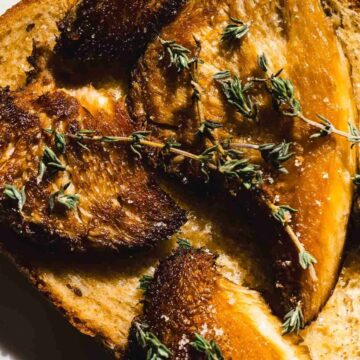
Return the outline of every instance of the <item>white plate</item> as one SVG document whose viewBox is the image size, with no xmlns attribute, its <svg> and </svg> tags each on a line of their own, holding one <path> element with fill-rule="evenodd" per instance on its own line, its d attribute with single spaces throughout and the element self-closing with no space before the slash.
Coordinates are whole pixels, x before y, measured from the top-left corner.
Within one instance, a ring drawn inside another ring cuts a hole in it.
<svg viewBox="0 0 360 360">
<path fill-rule="evenodd" d="M 102 348 L 92 340 L 80 334 L 69 325 L 27 282 L 8 261 L 0 257 L 0 360 L 74 360 L 86 360 L 105 359 L 109 358 Z M 0 0 L 0 14 L 4 12 L 19 0 Z"/>
<path fill-rule="evenodd" d="M 7 10 L 9 8 L 18 2 L 18 0 L 1 0 L 0 5 L 0 14 L 1 14 Z"/>
</svg>

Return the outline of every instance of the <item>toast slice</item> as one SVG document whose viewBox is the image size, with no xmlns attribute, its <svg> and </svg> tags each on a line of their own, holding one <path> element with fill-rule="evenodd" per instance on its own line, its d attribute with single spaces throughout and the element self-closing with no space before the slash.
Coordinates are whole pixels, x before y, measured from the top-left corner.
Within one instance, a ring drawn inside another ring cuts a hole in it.
<svg viewBox="0 0 360 360">
<path fill-rule="evenodd" d="M 305 348 L 295 346 L 296 336 L 282 337 L 279 331 L 281 324 L 279 320 L 271 314 L 257 293 L 237 285 L 220 275 L 216 263 L 216 256 L 206 249 L 197 249 L 191 248 L 189 243 L 183 242 L 183 247 L 179 247 L 170 257 L 161 262 L 155 273 L 154 278 L 145 278 L 143 285 L 145 295 L 143 315 L 135 319 L 133 323 L 130 337 L 129 359 L 145 359 L 147 351 L 158 351 L 150 342 L 141 342 L 141 335 L 156 336 L 174 359 L 198 359 L 205 352 L 202 345 L 208 343 L 213 354 L 218 354 L 219 358 L 238 360 L 273 359 L 310 359 Z M 195 347 L 196 340 L 200 348 Z"/>
<path fill-rule="evenodd" d="M 220 170 L 226 178 L 225 184 L 232 193 L 239 194 L 239 205 L 249 198 L 248 204 L 254 223 L 261 222 L 260 236 L 269 241 L 277 277 L 275 285 L 280 298 L 271 299 L 274 310 L 284 314 L 301 307 L 306 322 L 313 320 L 327 300 L 337 280 L 352 202 L 353 186 L 351 179 L 355 174 L 355 148 L 351 148 L 348 140 L 337 136 L 324 136 L 293 113 L 316 121 L 318 113 L 331 120 L 336 129 L 347 131 L 349 123 L 358 126 L 358 121 L 348 63 L 340 47 L 334 31 L 317 0 L 294 0 L 283 2 L 280 7 L 278 1 L 239 2 L 221 1 L 189 1 L 173 22 L 162 30 L 158 38 L 151 43 L 134 72 L 130 93 L 131 113 L 139 125 L 154 131 L 154 135 L 163 142 L 172 137 L 187 150 L 196 154 L 201 154 L 215 144 L 224 148 L 213 157 L 220 160 Z M 289 161 L 284 164 L 277 163 L 270 155 L 258 150 L 273 144 L 292 145 L 292 153 L 288 149 L 280 156 Z M 175 56 L 191 59 L 198 54 L 203 63 L 176 68 Z M 289 84 L 290 101 L 286 104 L 288 94 L 275 98 L 283 83 Z M 214 124 L 211 137 L 205 136 L 201 127 L 210 121 Z M 198 164 L 200 177 L 204 171 L 204 162 L 194 162 L 191 158 L 189 175 Z M 194 83 L 196 81 L 199 100 L 195 100 Z M 255 170 L 261 165 L 263 181 L 259 181 L 260 174 Z M 250 187 L 253 191 L 249 196 L 241 189 Z M 186 49 L 181 51 L 174 46 L 173 42 Z M 234 156 L 234 150 L 241 150 L 243 154 Z M 240 182 L 233 181 L 236 175 Z"/>
<path fill-rule="evenodd" d="M 1 252 L 12 261 L 18 270 L 22 272 L 79 331 L 98 339 L 120 356 L 127 343 L 128 333 L 132 319 L 141 314 L 141 305 L 142 293 L 138 288 L 141 276 L 152 272 L 159 259 L 164 258 L 174 245 L 175 239 L 170 243 L 142 256 L 138 255 L 137 265 L 106 259 L 100 263 L 97 259 L 84 263 L 72 258 L 66 260 L 49 258 L 31 246 L 26 245 L 9 232 L 1 231 Z M 222 219 L 223 209 L 219 208 L 215 200 L 205 201 L 181 190 L 177 197 L 184 207 L 187 201 L 192 215 L 188 222 L 182 229 L 182 236 L 189 238 L 194 246 L 205 246 L 220 254 L 221 272 L 234 281 L 257 290 L 268 289 L 267 278 L 271 271 L 261 266 L 263 260 L 257 247 L 252 245 L 251 232 L 242 221 L 241 215 L 237 215 L 237 225 L 235 229 L 232 219 L 226 216 Z M 0 18 L 1 44 L 0 82 L 2 86 L 10 85 L 14 89 L 24 85 L 26 78 L 25 72 L 32 69 L 26 60 L 32 53 L 33 37 L 39 42 L 52 44 L 56 33 L 56 23 L 60 20 L 71 5 L 71 1 L 27 0 L 22 3 Z M 351 359 L 357 358 L 359 351 L 359 325 L 358 292 L 360 288 L 359 252 L 353 251 L 351 258 L 346 261 L 336 289 L 320 318 L 309 327 L 306 334 L 306 342 L 309 346 L 313 359 L 328 359 L 330 353 L 334 359 L 346 358 Z M 356 9 L 352 9 L 349 2 L 336 2 L 339 7 L 333 15 L 338 34 L 346 31 L 355 47 L 348 46 L 347 53 L 348 59 L 359 47 L 357 39 L 358 27 L 349 19 L 359 19 Z M 26 31 L 27 24 L 36 24 L 30 33 Z M 354 77 L 357 69 L 354 62 L 353 77 L 354 85 L 359 84 Z M 336 20 L 342 15 L 348 21 L 340 22 Z M 169 190 L 170 184 L 164 184 Z"/>
<path fill-rule="evenodd" d="M 4 154 L 0 161 L 0 220 L 26 239 L 49 248 L 75 252 L 98 251 L 115 251 L 152 246 L 172 235 L 185 221 L 185 213 L 157 185 L 126 144 L 119 144 L 94 140 L 106 135 L 106 141 L 115 141 L 116 137 L 129 137 L 135 132 L 122 100 L 118 101 L 107 91 L 98 91 L 90 86 L 87 93 L 69 93 L 64 89 L 57 88 L 49 72 L 45 70 L 35 82 L 20 91 L 2 90 L 0 94 L 0 130 L 1 136 L 0 151 Z M 21 194 L 20 200 L 12 197 Z M 98 99 L 92 103 L 89 99 Z"/>
</svg>

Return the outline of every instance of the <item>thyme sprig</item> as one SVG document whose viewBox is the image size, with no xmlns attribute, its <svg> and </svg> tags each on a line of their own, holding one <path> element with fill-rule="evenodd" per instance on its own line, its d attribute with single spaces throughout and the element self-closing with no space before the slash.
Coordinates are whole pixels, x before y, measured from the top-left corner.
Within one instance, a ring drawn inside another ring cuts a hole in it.
<svg viewBox="0 0 360 360">
<path fill-rule="evenodd" d="M 261 144 L 260 145 L 245 143 L 238 143 L 234 142 L 230 145 L 235 148 L 243 148 L 255 150 L 259 151 L 264 161 L 268 163 L 272 166 L 277 170 L 286 174 L 288 173 L 287 169 L 282 164 L 287 161 L 295 155 L 295 153 L 290 151 L 292 144 L 291 142 L 287 142 L 284 140 L 283 142 L 276 144 L 277 143 Z"/>
<path fill-rule="evenodd" d="M 284 173 L 288 173 L 287 169 L 282 164 L 287 161 L 295 155 L 295 153 L 290 151 L 292 143 L 286 142 L 285 139 L 282 143 L 278 144 L 270 143 L 272 144 L 264 144 L 259 146 L 259 150 L 263 158 L 266 162 L 270 164 L 279 171 Z"/>
<path fill-rule="evenodd" d="M 168 54 L 169 60 L 169 67 L 174 67 L 177 71 L 179 73 L 186 69 L 189 69 L 190 62 L 189 55 L 191 52 L 190 50 L 172 40 L 168 41 L 161 39 L 160 38 L 160 42 L 163 47 L 163 51 L 162 55 L 158 58 L 161 60 L 165 59 L 167 53 Z"/>
<path fill-rule="evenodd" d="M 195 340 L 189 344 L 192 347 L 199 352 L 205 354 L 208 360 L 224 360 L 224 358 L 221 350 L 217 344 L 214 340 L 209 341 L 204 338 L 204 337 L 197 333 L 194 334 Z"/>
<path fill-rule="evenodd" d="M 146 352 L 146 360 L 159 360 L 166 359 L 170 358 L 171 354 L 172 354 L 170 350 L 158 339 L 156 335 L 151 332 L 148 325 L 139 323 L 138 321 L 134 323 L 136 330 L 136 338 L 139 344 Z"/>
<path fill-rule="evenodd" d="M 304 318 L 300 304 L 298 304 L 295 308 L 291 310 L 285 315 L 283 324 L 282 325 L 282 334 L 284 335 L 290 333 L 298 333 L 300 329 L 303 329 L 305 325 L 304 322 Z"/>
<path fill-rule="evenodd" d="M 201 41 L 193 35 L 194 40 L 196 45 L 195 55 L 190 62 L 191 66 L 191 86 L 193 90 L 192 98 L 196 109 L 197 116 L 199 123 L 204 122 L 204 111 L 203 106 L 201 100 L 202 94 L 202 90 L 199 84 L 199 65 L 204 62 L 200 59 L 200 55 L 202 48 Z"/>
<path fill-rule="evenodd" d="M 214 171 L 222 174 L 227 178 L 233 179 L 236 178 L 245 189 L 251 189 L 258 186 L 262 181 L 262 173 L 258 165 L 251 164 L 248 159 L 239 159 L 240 154 L 235 151 L 230 151 L 226 152 L 227 156 L 218 163 L 215 158 L 219 150 L 218 144 L 208 148 L 202 153 L 198 155 L 192 153 L 181 149 L 178 143 L 173 141 L 160 142 L 154 141 L 148 139 L 150 133 L 145 131 L 136 132 L 128 136 L 113 137 L 97 135 L 92 130 L 86 130 L 86 135 L 80 134 L 64 134 L 64 136 L 78 141 L 91 141 L 107 143 L 127 143 L 135 154 L 141 156 L 140 151 L 145 147 L 155 148 L 168 153 L 180 156 L 198 162 L 200 166 L 200 169 L 205 178 L 205 182 L 210 180 L 210 171 Z"/>
<path fill-rule="evenodd" d="M 50 176 L 54 176 L 57 172 L 66 170 L 66 168 L 61 162 L 54 152 L 53 150 L 46 146 L 44 149 L 41 161 L 39 165 L 39 170 L 37 179 L 37 183 L 40 184 L 43 178 L 46 171 L 48 171 Z"/>
<path fill-rule="evenodd" d="M 221 84 L 222 90 L 229 104 L 233 105 L 239 113 L 249 119 L 256 120 L 258 115 L 258 109 L 257 105 L 253 102 L 251 98 L 248 94 L 249 90 L 253 87 L 253 83 L 249 82 L 243 85 L 241 80 L 236 76 L 232 77 L 232 78 L 224 80 L 217 80 Z"/>
<path fill-rule="evenodd" d="M 232 23 L 228 24 L 225 28 L 222 35 L 221 40 L 223 42 L 229 43 L 238 40 L 242 39 L 248 33 L 250 29 L 250 24 L 247 24 L 240 20 L 233 17 L 230 17 Z"/>
<path fill-rule="evenodd" d="M 65 154 L 66 152 L 66 140 L 64 135 L 55 130 L 51 129 L 45 129 L 46 132 L 50 134 L 54 134 L 55 140 L 55 144 L 56 148 L 61 154 Z"/>
<path fill-rule="evenodd" d="M 192 249 L 192 246 L 189 240 L 187 239 L 182 238 L 178 237 L 177 239 L 177 243 L 179 247 L 179 248 L 183 249 L 188 250 Z"/>
<path fill-rule="evenodd" d="M 269 202 L 268 201 L 268 205 L 272 212 L 272 215 L 276 221 L 280 223 L 296 247 L 298 252 L 298 260 L 301 267 L 305 270 L 309 270 L 311 278 L 315 281 L 317 280 L 316 272 L 314 266 L 317 262 L 314 256 L 313 256 L 307 251 L 290 225 L 292 216 L 292 215 L 298 211 L 288 205 L 276 205 Z"/>
<path fill-rule="evenodd" d="M 22 187 L 22 189 L 19 189 L 13 185 L 7 184 L 4 189 L 3 194 L 8 198 L 17 202 L 17 206 L 19 211 L 22 212 L 24 206 L 26 202 L 26 198 L 25 187 Z"/>
<path fill-rule="evenodd" d="M 147 291 L 149 286 L 153 280 L 154 279 L 153 276 L 148 275 L 144 275 L 140 278 L 139 283 L 139 289 L 143 290 L 145 292 Z"/>
<path fill-rule="evenodd" d="M 59 204 L 65 207 L 66 209 L 71 210 L 76 210 L 79 202 L 80 200 L 80 196 L 76 194 L 65 194 L 66 190 L 68 189 L 71 184 L 70 182 L 63 186 L 57 191 L 51 194 L 49 198 L 49 207 L 52 212 L 55 208 L 56 204 Z"/>
<path fill-rule="evenodd" d="M 353 146 L 360 143 L 360 131 L 355 126 L 355 125 L 349 122 L 348 127 L 348 132 L 337 129 L 330 120 L 320 114 L 316 114 L 320 121 L 315 121 L 305 116 L 300 103 L 295 94 L 295 88 L 292 81 L 281 76 L 283 69 L 274 74 L 269 75 L 268 62 L 265 54 L 263 54 L 258 58 L 259 66 L 267 76 L 266 78 L 252 78 L 251 81 L 257 82 L 265 84 L 266 88 L 271 95 L 275 109 L 285 116 L 293 117 L 300 119 L 309 125 L 320 130 L 312 135 L 311 138 L 318 138 L 327 136 L 334 134 L 346 138 Z"/>
</svg>

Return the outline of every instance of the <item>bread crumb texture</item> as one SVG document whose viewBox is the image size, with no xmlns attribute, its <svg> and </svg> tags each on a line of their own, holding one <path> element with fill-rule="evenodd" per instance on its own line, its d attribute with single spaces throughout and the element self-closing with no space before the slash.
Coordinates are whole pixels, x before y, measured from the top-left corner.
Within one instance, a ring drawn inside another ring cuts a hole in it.
<svg viewBox="0 0 360 360">
<path fill-rule="evenodd" d="M 26 59 L 32 52 L 34 42 L 39 45 L 48 46 L 52 48 L 55 44 L 55 40 L 57 35 L 57 27 L 56 23 L 61 19 L 69 8 L 76 0 L 45 0 L 39 1 L 29 0 L 25 0 L 20 3 L 9 10 L 1 17 L 0 36 L 0 71 L 1 75 L 0 80 L 0 86 L 8 86 L 15 88 L 25 83 L 26 79 L 26 72 L 31 71 L 31 66 Z"/>
</svg>

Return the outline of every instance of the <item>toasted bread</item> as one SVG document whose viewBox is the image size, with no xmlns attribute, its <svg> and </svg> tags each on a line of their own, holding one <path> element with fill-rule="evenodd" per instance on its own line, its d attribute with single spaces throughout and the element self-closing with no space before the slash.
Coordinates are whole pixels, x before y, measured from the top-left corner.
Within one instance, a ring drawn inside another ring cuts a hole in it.
<svg viewBox="0 0 360 360">
<path fill-rule="evenodd" d="M 355 162 L 356 150 L 351 148 L 347 140 L 336 136 L 313 140 L 314 129 L 304 122 L 281 115 L 266 90 L 247 83 L 247 79 L 264 77 L 258 63 L 258 56 L 264 53 L 269 60 L 267 73 L 274 74 L 283 69 L 280 79 L 289 79 L 293 82 L 304 113 L 314 120 L 319 113 L 332 121 L 335 127 L 346 131 L 349 122 L 357 125 L 358 121 L 348 65 L 331 25 L 317 0 L 290 0 L 279 6 L 277 1 L 259 1 L 253 4 L 222 1 L 196 1 L 188 1 L 174 22 L 163 28 L 158 38 L 151 43 L 134 71 L 130 99 L 135 120 L 156 133 L 161 139 L 174 138 L 188 150 L 200 154 L 209 146 L 197 149 L 204 141 L 198 130 L 204 120 L 216 121 L 221 127 L 212 131 L 220 145 L 230 141 L 234 144 L 224 149 L 235 149 L 236 144 L 277 144 L 284 140 L 292 144 L 295 156 L 284 164 L 288 171 L 285 175 L 267 168 L 262 156 L 252 150 L 241 148 L 244 157 L 256 164 L 260 163 L 265 172 L 264 179 L 250 199 L 252 210 L 257 201 L 262 208 L 265 203 L 287 205 L 297 210 L 291 218 L 292 234 L 279 229 L 266 230 L 264 238 L 270 240 L 274 263 L 278 275 L 275 285 L 281 297 L 271 302 L 277 311 L 281 302 L 283 315 L 300 305 L 306 322 L 313 320 L 328 298 L 335 284 L 346 237 L 346 231 L 352 203 L 353 186 L 351 179 L 355 174 Z M 190 51 L 190 57 L 195 55 L 197 45 L 194 41 L 195 36 L 201 44 L 200 58 L 204 63 L 199 65 L 197 76 L 203 111 L 201 120 L 194 110 L 191 69 L 180 72 L 168 65 L 170 58 L 164 54 L 164 41 L 174 41 Z M 251 110 L 237 111 L 222 88 L 235 87 L 235 75 L 243 81 L 243 87 L 250 86 L 251 100 L 243 107 L 250 107 L 251 101 L 258 105 Z M 235 18 L 249 24 L 248 34 L 239 41 L 228 44 L 221 36 L 226 24 L 231 24 Z M 310 271 L 302 271 L 293 239 L 295 235 L 316 259 L 317 281 Z M 257 222 L 266 223 L 271 216 L 256 209 L 251 212 Z M 232 74 L 219 85 L 214 75 L 228 69 Z M 239 187 L 230 186 L 231 192 L 237 192 Z M 239 205 L 245 203 L 240 193 Z M 257 112 L 257 120 L 250 118 Z M 326 50 L 328 58 L 322 57 Z"/>
<path fill-rule="evenodd" d="M 116 251 L 122 248 L 132 249 L 156 244 L 170 236 L 185 222 L 185 214 L 157 185 L 126 144 L 105 143 L 90 140 L 95 136 L 108 136 L 109 141 L 115 137 L 131 136 L 135 131 L 122 101 L 118 101 L 109 93 L 89 87 L 86 97 L 80 92 L 67 93 L 64 89 L 57 88 L 49 72 L 44 71 L 38 79 L 21 91 L 2 90 L 0 94 L 0 131 L 2 139 L 0 149 L 4 154 L 0 161 L 0 220 L 27 239 L 47 247 L 79 252 L 94 251 Z M 6 196 L 5 188 L 12 192 L 23 191 L 24 200 L 19 210 L 19 202 Z M 87 135 L 81 136 L 83 130 Z M 96 98 L 95 103 L 89 101 Z"/>
<path fill-rule="evenodd" d="M 206 249 L 192 249 L 187 242 L 185 248 L 180 247 L 168 258 L 161 262 L 156 271 L 153 279 L 147 278 L 144 288 L 145 295 L 143 315 L 134 320 L 130 336 L 129 359 L 145 359 L 147 351 L 151 348 L 149 343 L 142 344 L 139 340 L 140 332 L 150 332 L 156 336 L 168 350 L 174 359 L 196 359 L 201 358 L 200 352 L 195 350 L 191 344 L 197 334 L 210 343 L 214 341 L 225 359 L 241 360 L 276 359 L 309 359 L 305 347 L 296 346 L 296 336 L 282 337 L 279 331 L 281 324 L 277 318 L 270 314 L 269 310 L 257 293 L 237 285 L 220 275 L 217 269 L 216 256 Z"/>
<path fill-rule="evenodd" d="M 164 258 L 174 245 L 175 239 L 149 253 L 137 255 L 137 265 L 130 259 L 122 262 L 117 259 L 94 259 L 85 263 L 73 258 L 67 260 L 52 258 L 31 246 L 26 245 L 9 232 L 1 231 L 1 252 L 10 259 L 15 265 L 67 318 L 81 332 L 100 339 L 107 346 L 120 356 L 126 347 L 129 330 L 133 318 L 141 314 L 141 306 L 142 292 L 138 289 L 140 277 L 145 273 L 151 273 L 158 260 Z M 259 256 L 260 250 L 254 245 L 250 245 L 252 233 L 242 220 L 241 214 L 236 215 L 236 227 L 233 219 L 223 215 L 224 209 L 218 206 L 214 200 L 198 199 L 193 193 L 188 193 L 181 189 L 176 195 L 178 200 L 193 213 L 189 221 L 183 228 L 181 236 L 189 238 L 195 246 L 206 246 L 220 254 L 221 273 L 236 282 L 257 290 L 269 289 L 267 279 L 272 272 L 262 266 L 263 260 Z M 359 252 L 354 250 L 351 256 L 346 260 L 337 286 L 329 302 L 318 319 L 303 333 L 313 359 L 357 359 L 360 349 L 358 295 L 360 287 Z M 33 37 L 40 43 L 53 45 L 56 34 L 56 22 L 60 21 L 73 1 L 28 0 L 15 7 L 1 18 L 0 54 L 2 59 L 0 66 L 0 84 L 4 86 L 9 85 L 14 89 L 23 86 L 26 80 L 26 73 L 31 67 L 26 60 L 32 54 Z M 359 47 L 358 34 L 359 15 L 356 9 L 351 7 L 351 2 L 329 1 L 332 10 L 336 10 L 334 18 L 339 35 L 346 31 L 347 57 L 350 58 Z M 352 76 L 355 89 L 360 88 L 357 75 L 359 70 L 354 56 Z M 30 33 L 26 31 L 28 24 L 36 24 L 32 29 Z M 166 188 L 171 189 L 170 184 L 165 184 Z M 336 21 L 339 17 L 345 21 Z M 233 207 L 231 213 L 235 214 Z"/>
</svg>

